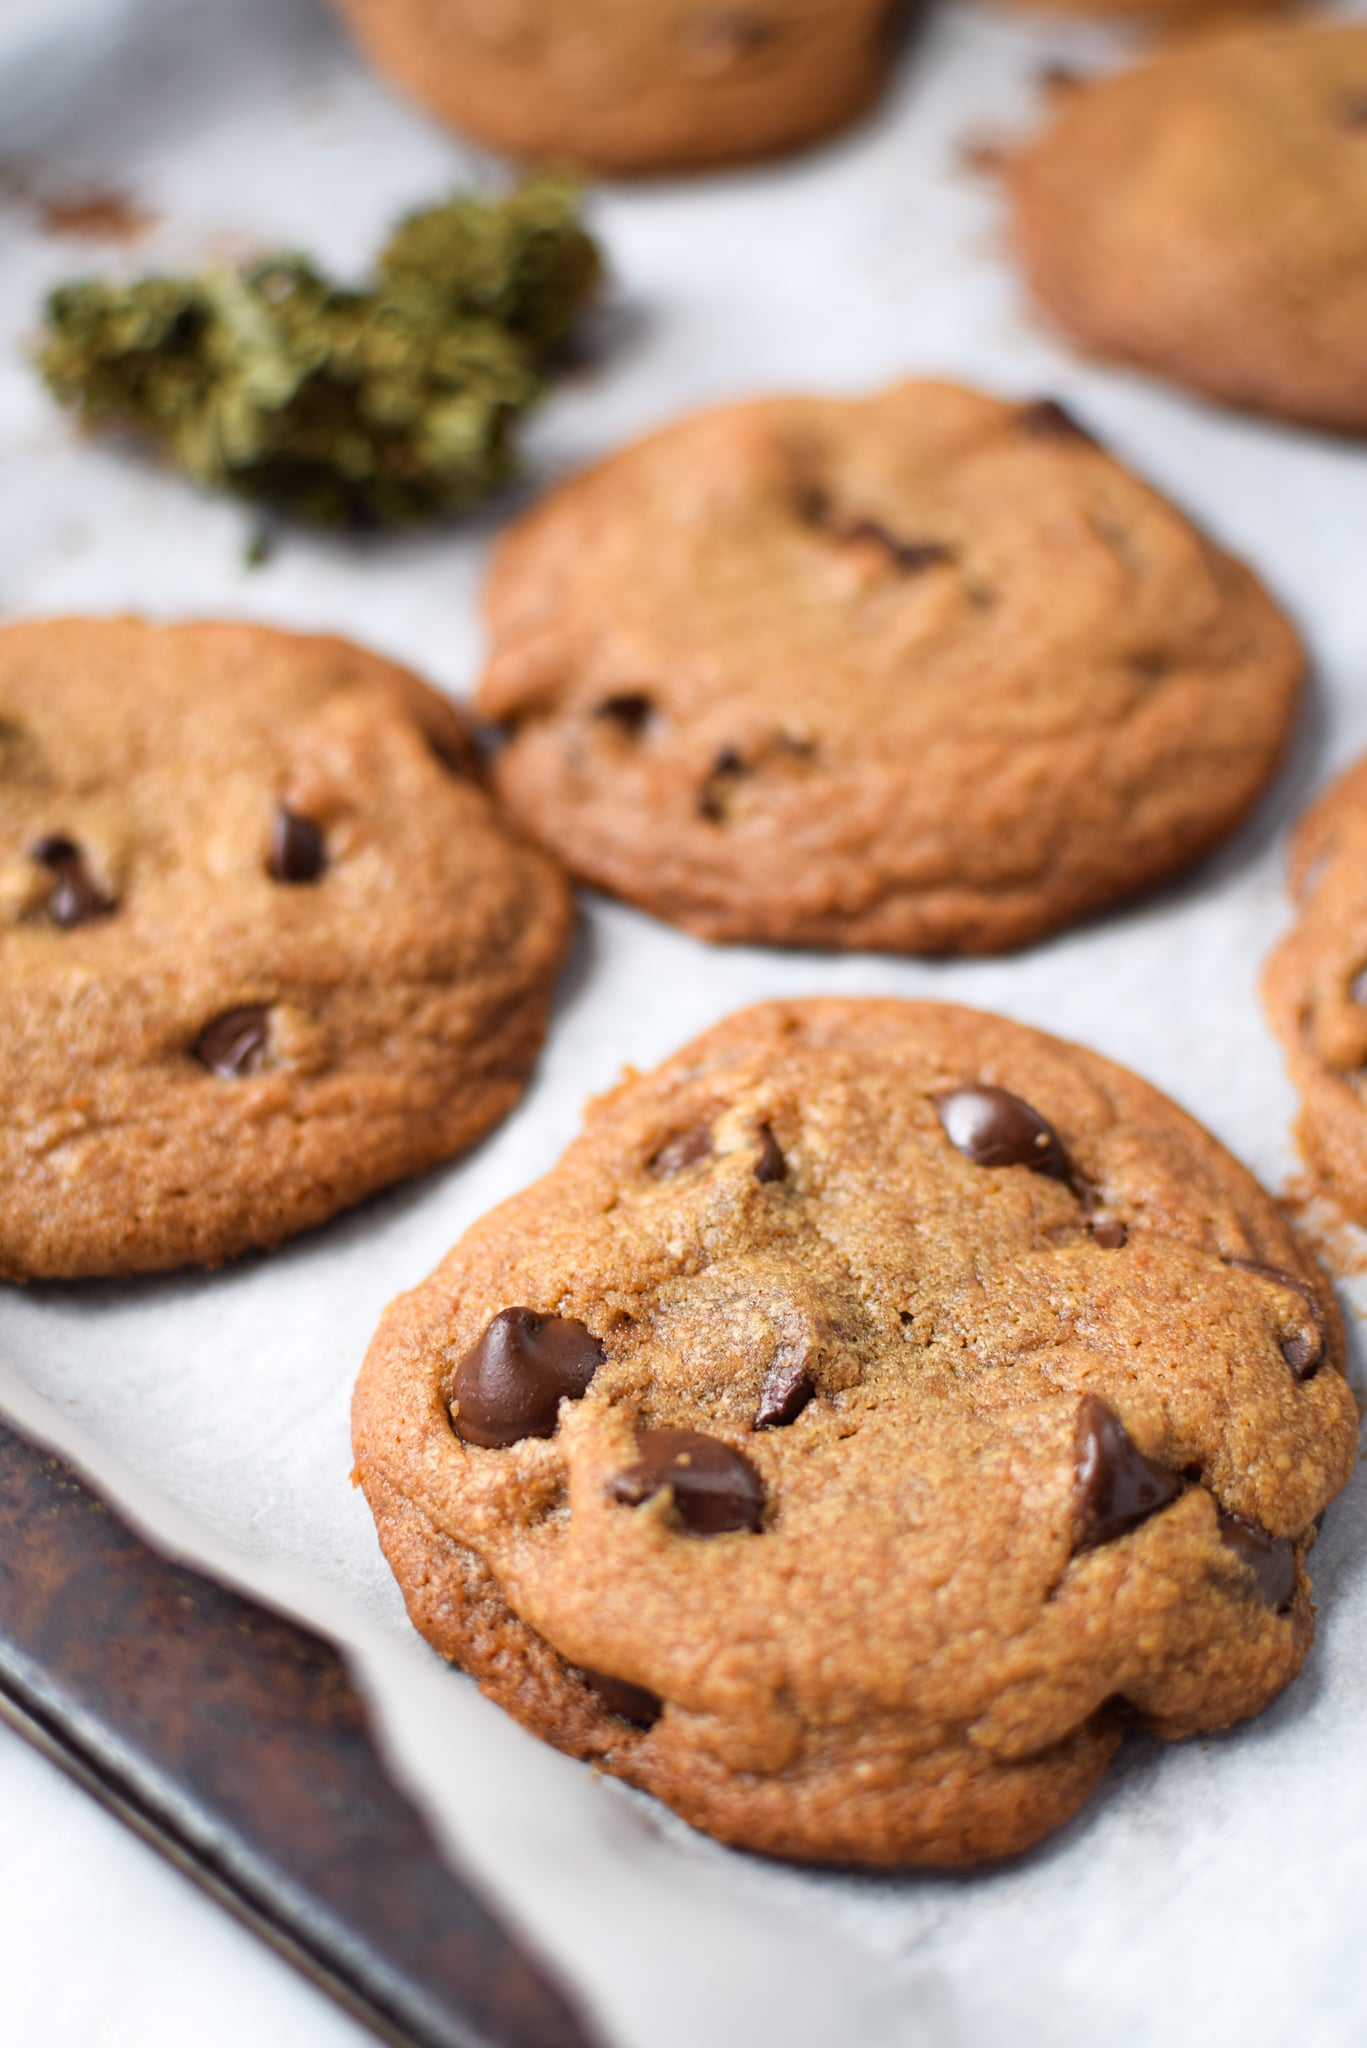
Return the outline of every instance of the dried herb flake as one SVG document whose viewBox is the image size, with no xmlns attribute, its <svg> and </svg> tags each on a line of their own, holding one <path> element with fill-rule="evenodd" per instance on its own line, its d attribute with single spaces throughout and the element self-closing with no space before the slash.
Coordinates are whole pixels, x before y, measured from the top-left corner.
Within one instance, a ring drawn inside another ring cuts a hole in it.
<svg viewBox="0 0 1367 2048">
<path fill-rule="evenodd" d="M 199 482 L 259 500 L 298 518 L 330 525 L 397 525 L 468 507 L 505 481 L 515 468 L 514 430 L 543 392 L 543 370 L 599 287 L 603 267 L 597 247 L 580 223 L 573 189 L 543 179 L 499 202 L 461 197 L 403 220 L 382 252 L 373 290 L 339 289 L 303 257 L 274 257 L 239 272 L 64 284 L 49 296 L 40 368 L 53 394 L 92 427 L 127 429 L 156 444 L 173 463 Z"/>
</svg>

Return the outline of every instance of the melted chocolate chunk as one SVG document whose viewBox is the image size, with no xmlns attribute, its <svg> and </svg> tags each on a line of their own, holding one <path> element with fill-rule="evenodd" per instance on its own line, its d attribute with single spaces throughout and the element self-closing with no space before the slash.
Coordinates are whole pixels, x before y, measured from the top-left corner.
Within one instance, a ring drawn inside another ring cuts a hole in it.
<svg viewBox="0 0 1367 2048">
<path fill-rule="evenodd" d="M 769 1125 L 760 1125 L 759 1132 L 761 1143 L 761 1153 L 754 1169 L 756 1180 L 763 1184 L 781 1182 L 786 1179 L 787 1169 L 784 1155 Z"/>
<path fill-rule="evenodd" d="M 684 38 L 699 59 L 708 59 L 720 66 L 766 51 L 782 34 L 780 23 L 745 10 L 708 10 L 691 16 L 683 25 Z"/>
<path fill-rule="evenodd" d="M 64 834 L 48 834 L 35 841 L 29 849 L 29 858 L 53 870 L 83 858 L 79 844 Z"/>
<path fill-rule="evenodd" d="M 556 1433 L 561 1398 L 582 1399 L 605 1355 L 602 1346 L 581 1321 L 512 1306 L 496 1315 L 456 1368 L 453 1383 L 453 1429 L 462 1440 L 486 1448 L 505 1448 L 531 1436 L 549 1438 Z"/>
<path fill-rule="evenodd" d="M 1091 1225 L 1091 1235 L 1094 1242 L 1098 1247 L 1108 1250 L 1117 1250 L 1123 1247 L 1127 1240 L 1128 1233 L 1126 1224 L 1118 1218 L 1101 1218 Z"/>
<path fill-rule="evenodd" d="M 1304 1303 L 1307 1314 L 1305 1322 L 1298 1328 L 1283 1334 L 1279 1340 L 1283 1356 L 1297 1379 L 1303 1381 L 1312 1377 L 1324 1359 L 1326 1344 L 1319 1305 L 1313 1290 L 1307 1281 L 1285 1270 L 1264 1263 L 1237 1258 L 1229 1258 L 1226 1263 L 1297 1295 Z"/>
<path fill-rule="evenodd" d="M 653 1177 L 662 1179 L 672 1177 L 690 1166 L 710 1157 L 713 1151 L 713 1139 L 710 1127 L 705 1124 L 700 1124 L 674 1135 L 666 1140 L 648 1162 L 647 1170 Z"/>
<path fill-rule="evenodd" d="M 796 1361 L 778 1361 L 770 1367 L 763 1385 L 754 1424 L 755 1430 L 786 1426 L 792 1423 L 815 1395 L 815 1387 L 805 1368 Z"/>
<path fill-rule="evenodd" d="M 596 709 L 595 716 L 600 719 L 610 721 L 633 738 L 640 736 L 655 714 L 652 700 L 644 694 L 632 692 L 616 694 L 605 699 Z"/>
<path fill-rule="evenodd" d="M 941 1124 L 954 1146 L 975 1164 L 985 1167 L 1024 1165 L 1037 1172 L 1066 1182 L 1071 1172 L 1062 1146 L 1051 1126 L 1029 1104 L 1003 1088 L 987 1085 L 968 1085 L 934 1097 Z"/>
<path fill-rule="evenodd" d="M 110 915 L 116 908 L 115 902 L 101 888 L 88 868 L 83 850 L 77 842 L 64 835 L 53 834 L 42 837 L 29 848 L 29 858 L 49 870 L 53 878 L 44 907 L 52 923 L 63 929 L 72 929 Z"/>
<path fill-rule="evenodd" d="M 464 732 L 455 733 L 445 729 L 439 730 L 423 726 L 423 737 L 430 755 L 448 773 L 460 780 L 469 780 L 476 757 Z M 492 752 L 496 752 L 509 736 L 507 729 L 496 724 L 471 719 L 471 731 L 478 734 Z"/>
<path fill-rule="evenodd" d="M 866 541 L 875 543 L 887 552 L 899 570 L 906 574 L 913 574 L 953 562 L 954 550 L 943 544 L 934 541 L 901 539 L 874 519 L 860 518 L 834 531 L 837 539 L 848 542 Z"/>
<path fill-rule="evenodd" d="M 326 865 L 326 850 L 323 834 L 316 823 L 282 805 L 278 808 L 273 821 L 267 871 L 275 881 L 287 884 L 304 884 L 316 881 Z"/>
<path fill-rule="evenodd" d="M 699 813 L 710 822 L 719 824 L 725 820 L 727 796 L 731 787 L 749 772 L 746 764 L 736 749 L 728 747 L 721 750 L 717 756 L 712 770 L 703 786 L 699 799 Z"/>
<path fill-rule="evenodd" d="M 1080 1551 L 1107 1542 L 1133 1528 L 1169 1504 L 1185 1489 L 1182 1477 L 1147 1458 L 1132 1441 L 1119 1419 L 1096 1395 L 1086 1395 L 1079 1406 L 1075 1436 L 1074 1549 Z"/>
<path fill-rule="evenodd" d="M 195 1055 L 210 1072 L 224 1079 L 248 1078 L 260 1073 L 264 1065 L 269 1036 L 269 1018 L 267 1010 L 258 1006 L 246 1006 L 223 1013 L 204 1028 L 195 1045 Z"/>
<path fill-rule="evenodd" d="M 636 1506 L 667 1487 L 672 1491 L 675 1508 L 687 1531 L 706 1537 L 739 1530 L 759 1531 L 766 1499 L 763 1484 L 751 1461 L 716 1438 L 691 1430 L 660 1428 L 644 1432 L 637 1441 L 638 1463 L 609 1482 L 612 1499 Z"/>
<path fill-rule="evenodd" d="M 1045 398 L 1024 406 L 1017 414 L 1017 422 L 1025 432 L 1035 438 L 1055 440 L 1070 440 L 1094 445 L 1094 437 L 1057 401 Z"/>
<path fill-rule="evenodd" d="M 637 1728 L 646 1731 L 653 1727 L 663 1711 L 663 1704 L 659 1697 L 647 1689 L 615 1677 L 581 1666 L 580 1674 L 586 1684 L 608 1711 Z"/>
<path fill-rule="evenodd" d="M 1218 1515 L 1219 1535 L 1253 1575 L 1259 1597 L 1278 1613 L 1291 1605 L 1296 1590 L 1297 1574 L 1294 1547 L 1289 1540 L 1274 1537 L 1255 1523 L 1222 1509 Z"/>
</svg>

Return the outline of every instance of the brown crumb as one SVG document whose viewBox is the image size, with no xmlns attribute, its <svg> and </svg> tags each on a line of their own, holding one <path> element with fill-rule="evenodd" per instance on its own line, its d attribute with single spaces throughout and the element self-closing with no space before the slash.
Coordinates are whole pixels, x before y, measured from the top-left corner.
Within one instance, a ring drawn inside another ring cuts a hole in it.
<svg viewBox="0 0 1367 2048">
<path fill-rule="evenodd" d="M 960 166 L 976 175 L 999 176 L 1004 173 L 1009 162 L 1011 151 L 1004 140 L 985 135 L 963 137 L 958 146 L 957 156 Z"/>
<path fill-rule="evenodd" d="M 130 243 L 144 237 L 156 223 L 156 216 L 120 188 L 59 188 L 40 164 L 0 159 L 0 200 L 34 210 L 41 230 L 54 235 Z"/>
<path fill-rule="evenodd" d="M 37 200 L 40 224 L 45 232 L 56 235 L 131 243 L 144 237 L 155 224 L 155 216 L 121 191 L 109 190 L 54 195 Z"/>
<path fill-rule="evenodd" d="M 1305 1238 L 1322 1264 L 1339 1280 L 1349 1281 L 1367 1274 L 1367 1233 L 1351 1220 L 1310 1172 L 1303 1170 L 1291 1175 L 1283 1184 L 1278 1203 L 1295 1229 Z"/>
</svg>

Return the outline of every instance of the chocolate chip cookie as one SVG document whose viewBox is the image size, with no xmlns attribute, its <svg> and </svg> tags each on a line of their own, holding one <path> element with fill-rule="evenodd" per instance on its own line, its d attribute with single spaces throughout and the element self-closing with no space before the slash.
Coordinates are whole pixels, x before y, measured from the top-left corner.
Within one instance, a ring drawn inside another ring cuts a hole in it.
<svg viewBox="0 0 1367 2048">
<path fill-rule="evenodd" d="M 1367 26 L 1260 28 L 1184 49 L 1144 68 L 1069 92 L 1048 132 L 1016 158 L 1011 171 L 1017 243 L 1030 285 L 1048 311 L 1083 345 L 1146 367 L 1231 405 L 1352 432 L 1367 431 L 1367 358 L 1360 339 L 1367 324 Z"/>
<path fill-rule="evenodd" d="M 1005 0 L 1011 11 L 1042 15 L 1131 20 L 1174 32 L 1205 28 L 1233 18 L 1286 10 L 1294 0 Z"/>
<path fill-rule="evenodd" d="M 531 1730 L 649 1791 L 722 1839 L 774 1853 L 854 1863 L 958 1863 L 1023 1849 L 1084 1801 L 1130 1722 L 1176 1738 L 1254 1714 L 1297 1673 L 1313 1634 L 1306 1561 L 1317 1517 L 1353 1469 L 1357 1429 L 1332 1294 L 1270 1198 L 1202 1128 L 1143 1082 L 1093 1054 L 992 1016 L 930 1003 L 820 1000 L 743 1011 L 591 1106 L 585 1131 L 550 1175 L 477 1223 L 426 1283 L 391 1306 L 370 1348 L 354 1400 L 356 1458 L 383 1544 L 418 1628 Z"/>
<path fill-rule="evenodd" d="M 614 172 L 697 168 L 768 156 L 801 146 L 849 122 L 873 100 L 887 74 L 898 0 L 740 0 L 736 5 L 715 0 L 337 0 L 373 63 L 443 120 L 508 154 Z"/>
<path fill-rule="evenodd" d="M 1350 1216 L 1367 1225 L 1367 761 L 1364 757 L 1344 774 L 1303 816 L 1292 841 L 1292 886 L 1298 902 L 1298 922 L 1270 956 L 1262 990 L 1269 1019 L 1283 1047 L 1288 1073 L 1302 1100 L 1297 1135 L 1308 1160 Z"/>
<path fill-rule="evenodd" d="M 472 1143 L 514 1103 L 537 1051 L 571 918 L 558 870 L 505 825 L 476 779 L 474 752 L 456 711 L 410 674 L 345 642 L 233 625 L 158 626 L 125 620 L 32 622 L 0 628 L 0 1272 L 10 1279 L 124 1274 L 215 1262 L 276 1241 Z"/>
<path fill-rule="evenodd" d="M 906 383 L 865 401 L 775 398 L 684 420 L 572 479 L 510 530 L 498 550 L 486 602 L 492 653 L 479 691 L 483 710 L 512 729 L 496 770 L 501 794 L 525 825 L 582 877 L 711 939 L 944 952 L 987 952 L 1021 945 L 1174 873 L 1212 846 L 1242 817 L 1276 769 L 1296 711 L 1304 660 L 1296 635 L 1255 578 L 1103 449 L 1056 403 L 1009 404 L 945 384 Z"/>
</svg>

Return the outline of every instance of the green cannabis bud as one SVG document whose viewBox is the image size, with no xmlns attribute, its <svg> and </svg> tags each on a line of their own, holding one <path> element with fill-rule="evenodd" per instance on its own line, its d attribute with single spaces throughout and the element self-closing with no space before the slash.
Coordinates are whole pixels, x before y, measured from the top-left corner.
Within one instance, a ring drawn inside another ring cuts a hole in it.
<svg viewBox="0 0 1367 2048">
<path fill-rule="evenodd" d="M 91 426 L 126 428 L 154 442 L 188 475 L 319 524 L 400 525 L 467 507 L 505 481 L 515 466 L 513 435 L 518 419 L 542 396 L 544 368 L 598 288 L 603 268 L 598 248 L 579 222 L 573 190 L 541 180 L 499 202 L 461 197 L 403 220 L 381 254 L 373 290 L 341 290 L 301 257 L 270 258 L 244 271 L 143 279 L 124 285 L 91 281 L 66 284 L 49 295 L 40 367 L 52 393 Z"/>
</svg>

